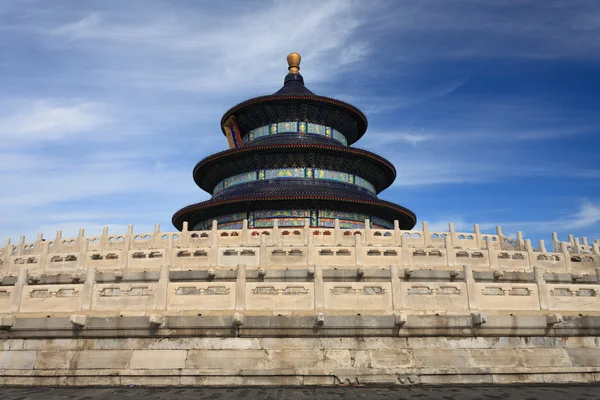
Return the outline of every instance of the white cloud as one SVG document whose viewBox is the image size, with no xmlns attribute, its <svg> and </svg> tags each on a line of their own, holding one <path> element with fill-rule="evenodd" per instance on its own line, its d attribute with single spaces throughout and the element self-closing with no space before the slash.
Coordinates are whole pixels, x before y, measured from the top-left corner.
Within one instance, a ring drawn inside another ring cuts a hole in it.
<svg viewBox="0 0 600 400">
<path fill-rule="evenodd" d="M 0 117 L 0 140 L 7 140 L 14 142 L 28 143 L 32 141 L 42 141 L 62 139 L 70 135 L 83 133 L 92 129 L 101 128 L 110 122 L 110 117 L 106 115 L 101 104 L 86 102 L 78 102 L 70 105 L 62 104 L 46 100 L 37 100 L 28 102 L 20 102 L 5 110 Z"/>
</svg>

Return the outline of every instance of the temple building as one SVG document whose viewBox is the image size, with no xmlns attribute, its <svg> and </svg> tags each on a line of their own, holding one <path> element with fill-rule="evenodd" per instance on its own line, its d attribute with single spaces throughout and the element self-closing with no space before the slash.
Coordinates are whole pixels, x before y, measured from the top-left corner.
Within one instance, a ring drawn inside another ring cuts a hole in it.
<svg viewBox="0 0 600 400">
<path fill-rule="evenodd" d="M 555 232 L 550 243 L 533 243 L 519 232 L 512 238 L 499 226 L 493 231 L 457 231 L 451 222 L 446 230 L 433 229 L 424 220 L 415 228 L 416 214 L 401 206 L 378 199 L 377 195 L 392 184 L 396 175 L 394 167 L 378 155 L 351 147 L 367 131 L 367 118 L 356 108 L 343 102 L 314 94 L 305 87 L 299 70 L 300 56 L 294 53 L 288 57 L 289 72 L 279 92 L 243 102 L 227 111 L 220 122 L 231 149 L 207 157 L 194 168 L 194 181 L 213 198 L 184 208 L 172 217 L 177 230 L 136 232 L 131 224 L 126 231 L 89 235 L 81 228 L 77 237 L 26 237 L 0 247 L 0 385 L 355 385 L 378 384 L 382 385 L 600 382 L 600 241 L 570 236 L 563 242 Z"/>
<path fill-rule="evenodd" d="M 184 220 L 192 230 L 210 229 L 213 220 L 217 220 L 219 229 L 241 229 L 245 219 L 249 228 L 272 227 L 275 219 L 281 227 L 304 226 L 306 220 L 311 227 L 333 227 L 337 218 L 341 228 L 363 228 L 367 219 L 373 228 L 392 229 L 396 219 L 401 229 L 412 229 L 416 222 L 416 214 L 402 206 L 378 199 L 377 195 L 392 184 L 396 176 L 395 168 L 390 162 L 373 153 L 352 147 L 366 132 L 367 120 L 364 114 L 354 106 L 338 100 L 317 95 L 305 87 L 303 78 L 299 71 L 301 56 L 295 52 L 287 57 L 289 71 L 284 80 L 284 86 L 274 94 L 250 99 L 233 107 L 224 114 L 221 121 L 222 130 L 229 140 L 230 149 L 207 157 L 197 164 L 193 172 L 194 181 L 202 189 L 212 194 L 211 200 L 187 206 L 174 214 L 172 223 L 181 231 Z"/>
</svg>

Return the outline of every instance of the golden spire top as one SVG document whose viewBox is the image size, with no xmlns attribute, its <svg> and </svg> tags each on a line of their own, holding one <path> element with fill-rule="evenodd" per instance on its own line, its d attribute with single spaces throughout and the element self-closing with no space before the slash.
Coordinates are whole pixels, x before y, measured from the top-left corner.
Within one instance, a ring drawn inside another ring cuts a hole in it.
<svg viewBox="0 0 600 400">
<path fill-rule="evenodd" d="M 299 72 L 300 67 L 301 57 L 298 53 L 294 52 L 287 56 L 288 67 L 289 73 L 296 74 L 300 73 Z"/>
</svg>

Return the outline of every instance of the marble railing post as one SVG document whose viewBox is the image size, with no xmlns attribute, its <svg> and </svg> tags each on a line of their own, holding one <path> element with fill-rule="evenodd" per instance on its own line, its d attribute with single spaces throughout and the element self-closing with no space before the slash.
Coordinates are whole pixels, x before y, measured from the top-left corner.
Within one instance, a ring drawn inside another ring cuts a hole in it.
<svg viewBox="0 0 600 400">
<path fill-rule="evenodd" d="M 545 245 L 545 241 L 540 239 L 538 243 L 539 245 L 540 252 L 545 253 L 547 252 L 546 246 Z"/>
<path fill-rule="evenodd" d="M 191 238 L 190 238 L 188 221 L 184 221 L 183 224 L 181 233 L 180 237 L 180 241 L 179 243 L 184 246 L 188 246 Z M 172 235 L 170 235 L 170 238 L 172 238 Z"/>
<path fill-rule="evenodd" d="M 259 266 L 265 266 L 267 263 L 268 256 L 267 251 L 267 239 L 266 235 L 262 234 L 260 235 L 259 260 Z"/>
<path fill-rule="evenodd" d="M 159 244 L 159 240 L 161 240 L 160 235 L 160 224 L 156 222 L 154 229 L 154 230 L 151 236 L 151 240 L 150 244 L 151 248 L 156 248 L 160 247 Z"/>
<path fill-rule="evenodd" d="M 313 266 L 315 263 L 315 253 L 316 251 L 314 241 L 314 236 L 310 230 L 309 229 L 306 233 L 308 234 L 307 247 L 307 263 L 309 267 Z"/>
<path fill-rule="evenodd" d="M 600 257 L 600 244 L 596 242 L 592 245 L 593 252 L 596 256 Z"/>
<path fill-rule="evenodd" d="M 159 280 L 157 286 L 157 310 L 167 310 L 168 297 L 169 277 L 170 264 L 165 264 L 161 266 L 160 271 L 160 275 Z"/>
<path fill-rule="evenodd" d="M 476 243 L 477 248 L 480 249 L 484 247 L 484 243 L 483 242 L 479 224 L 474 224 L 474 231 Z"/>
<path fill-rule="evenodd" d="M 243 219 L 242 224 L 242 233 L 241 237 L 242 243 L 241 241 L 242 246 L 248 246 L 250 241 L 248 226 L 248 221 L 247 219 Z"/>
<path fill-rule="evenodd" d="M 557 232 L 552 232 L 552 245 L 553 251 L 554 253 L 558 253 L 561 252 L 560 243 L 559 241 Z"/>
<path fill-rule="evenodd" d="M 467 292 L 468 305 L 470 310 L 477 310 L 478 308 L 476 289 L 475 282 L 471 266 L 467 265 L 463 265 L 463 270 L 465 278 L 465 284 Z"/>
<path fill-rule="evenodd" d="M 398 220 L 394 220 L 394 233 L 395 243 L 398 247 L 399 246 L 402 244 L 402 235 L 399 226 L 399 222 Z"/>
<path fill-rule="evenodd" d="M 562 252 L 564 261 L 565 261 L 565 265 L 566 271 L 570 273 L 572 270 L 571 259 L 570 254 L 568 248 L 568 244 L 563 242 L 562 242 L 560 247 Z"/>
<path fill-rule="evenodd" d="M 281 241 L 282 243 L 281 236 L 281 232 L 279 228 L 279 226 L 278 219 L 273 219 L 273 223 L 272 232 L 271 231 L 272 236 L 271 243 L 276 246 L 281 246 Z"/>
<path fill-rule="evenodd" d="M 488 251 L 489 263 L 491 269 L 497 269 L 499 264 L 498 255 L 498 251 L 493 245 L 493 241 L 488 237 L 485 244 Z"/>
<path fill-rule="evenodd" d="M 444 238 L 444 242 L 447 255 L 447 265 L 450 266 L 455 266 L 456 264 L 456 256 L 452 242 L 451 236 L 447 236 Z"/>
<path fill-rule="evenodd" d="M 63 250 L 62 235 L 62 231 L 58 229 L 54 242 L 54 249 L 56 253 L 61 253 Z M 19 253 L 20 254 L 22 254 L 22 246 L 20 246 Z"/>
<path fill-rule="evenodd" d="M 22 296 L 23 290 L 23 286 L 27 283 L 28 275 L 28 268 L 22 268 L 18 271 L 17 280 L 12 291 L 11 308 L 11 313 L 18 313 L 20 308 L 20 304 Z"/>
<path fill-rule="evenodd" d="M 340 245 L 342 240 L 342 233 L 340 227 L 340 222 L 338 218 L 337 217 L 334 221 L 334 240 L 336 245 Z"/>
<path fill-rule="evenodd" d="M 238 264 L 237 267 L 236 285 L 235 308 L 236 310 L 240 311 L 245 309 L 246 285 L 246 264 L 242 265 Z"/>
<path fill-rule="evenodd" d="M 425 221 L 423 221 L 422 224 L 422 232 L 424 244 L 425 247 L 428 247 L 431 243 L 431 236 L 429 232 L 428 225 L 429 224 Z"/>
<path fill-rule="evenodd" d="M 324 298 L 325 292 L 324 286 L 323 271 L 322 267 L 319 263 L 319 265 L 314 265 L 314 293 L 315 305 L 314 303 L 315 310 L 320 310 L 324 309 Z"/>
<path fill-rule="evenodd" d="M 404 268 L 404 266 L 409 266 L 411 263 L 410 250 L 408 244 L 408 238 L 402 234 L 401 239 L 401 250 L 402 260 L 401 264 Z"/>
<path fill-rule="evenodd" d="M 452 222 L 448 223 L 449 229 L 449 234 L 450 232 L 449 238 L 450 236 L 450 241 L 448 245 L 451 247 L 449 248 L 454 248 L 455 245 L 458 245 L 459 241 L 458 242 L 458 237 L 455 230 L 454 224 L 455 223 Z"/>
<path fill-rule="evenodd" d="M 359 267 L 363 266 L 364 262 L 364 250 L 362 244 L 361 238 L 359 236 L 361 235 L 354 235 L 355 241 L 355 258 L 357 267 Z"/>
<path fill-rule="evenodd" d="M 400 310 L 404 308 L 403 295 L 399 273 L 399 269 L 397 265 L 390 265 L 389 268 L 390 268 L 391 284 L 392 294 L 393 310 Z"/>
<path fill-rule="evenodd" d="M 217 266 L 218 262 L 219 254 L 219 249 L 218 245 L 219 241 L 218 222 L 217 220 L 213 220 L 211 229 L 210 238 L 210 259 L 209 265 L 212 267 Z"/>
<path fill-rule="evenodd" d="M 524 242 L 524 250 L 527 252 L 528 268 L 532 268 L 533 265 L 537 259 L 532 247 L 531 240 L 527 238 Z"/>
<path fill-rule="evenodd" d="M 517 246 L 517 250 L 521 251 L 525 250 L 525 244 L 523 239 L 523 235 L 521 231 L 517 231 L 517 242 L 516 240 Z"/>
<path fill-rule="evenodd" d="M 86 277 L 81 295 L 81 311 L 89 311 L 92 307 L 93 291 L 96 279 L 96 267 L 89 267 L 86 272 Z"/>
<path fill-rule="evenodd" d="M 1 272 L 5 275 L 7 275 L 9 270 L 10 262 L 10 257 L 12 252 L 12 248 L 10 239 L 6 239 L 4 248 L 2 250 L 1 260 L 3 261 L 1 266 L 0 267 L 0 272 Z"/>
<path fill-rule="evenodd" d="M 371 223 L 369 218 L 365 219 L 365 241 L 364 243 L 368 246 L 373 244 L 373 239 L 371 229 Z"/>
<path fill-rule="evenodd" d="M 100 250 L 107 250 L 108 248 L 108 227 L 104 225 L 100 239 Z M 128 241 L 129 241 L 133 240 L 133 236 L 127 237 Z"/>
<path fill-rule="evenodd" d="M 128 227 L 127 233 L 125 236 L 125 240 L 123 244 L 123 248 L 121 250 L 121 254 L 119 258 L 119 268 L 122 270 L 127 268 L 129 261 L 129 252 L 132 247 L 132 244 L 135 240 L 135 236 L 133 231 L 134 229 L 133 224 L 129 224 Z M 106 245 L 102 245 L 101 249 L 106 251 L 109 247 L 108 242 L 106 242 Z M 107 233 L 109 228 L 106 228 Z"/>
<path fill-rule="evenodd" d="M 548 310 L 549 308 L 548 297 L 547 284 L 544 278 L 544 271 L 541 267 L 533 266 L 534 275 L 534 279 L 537 285 L 540 305 L 541 310 Z"/>
<path fill-rule="evenodd" d="M 309 239 L 312 235 L 311 236 L 310 225 L 310 219 L 308 218 L 304 218 L 303 233 L 304 245 L 308 245 L 309 241 Z"/>
<path fill-rule="evenodd" d="M 86 271 L 87 257 L 88 247 L 89 243 L 87 239 L 85 238 L 83 229 L 80 229 L 79 234 L 78 241 L 77 239 L 79 253 L 77 257 L 78 261 L 78 270 Z M 44 271 L 45 263 L 45 256 L 44 259 L 44 264 L 41 264 L 42 260 L 40 256 L 40 269 Z"/>
</svg>

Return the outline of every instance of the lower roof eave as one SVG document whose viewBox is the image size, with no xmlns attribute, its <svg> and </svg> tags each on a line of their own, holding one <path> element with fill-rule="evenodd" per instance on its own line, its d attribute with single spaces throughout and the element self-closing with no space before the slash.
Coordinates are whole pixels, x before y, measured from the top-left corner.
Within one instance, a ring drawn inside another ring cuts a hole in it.
<svg viewBox="0 0 600 400">
<path fill-rule="evenodd" d="M 190 229 L 199 222 L 224 214 L 249 210 L 264 209 L 277 207 L 277 203 L 285 203 L 284 207 L 289 208 L 297 205 L 307 207 L 307 202 L 311 204 L 318 204 L 325 208 L 336 209 L 347 209 L 353 206 L 355 211 L 366 213 L 391 221 L 398 220 L 400 225 L 400 229 L 409 230 L 413 228 L 417 221 L 416 216 L 411 210 L 393 203 L 378 199 L 368 200 L 346 199 L 342 197 L 328 196 L 283 196 L 279 197 L 262 197 L 226 199 L 218 201 L 210 200 L 190 205 L 181 209 L 174 214 L 172 220 L 173 225 L 179 230 L 183 230 L 183 222 L 188 221 Z"/>
</svg>

